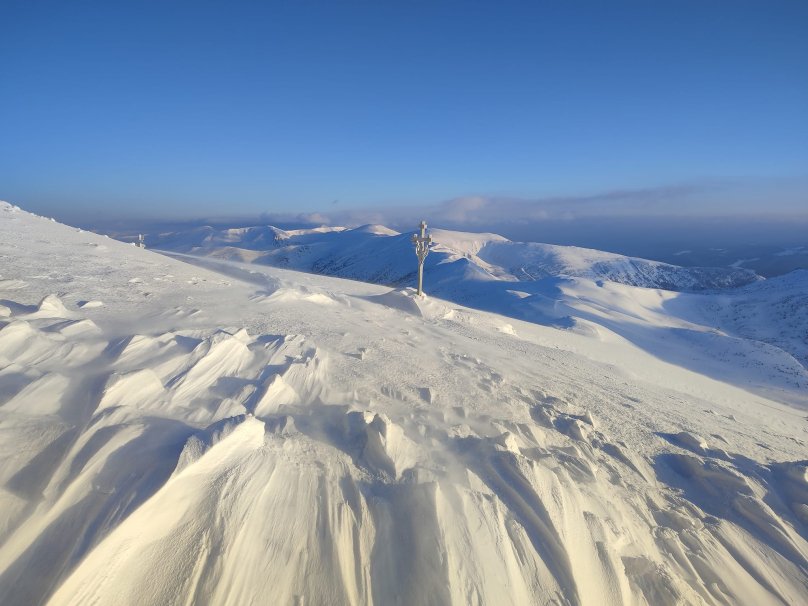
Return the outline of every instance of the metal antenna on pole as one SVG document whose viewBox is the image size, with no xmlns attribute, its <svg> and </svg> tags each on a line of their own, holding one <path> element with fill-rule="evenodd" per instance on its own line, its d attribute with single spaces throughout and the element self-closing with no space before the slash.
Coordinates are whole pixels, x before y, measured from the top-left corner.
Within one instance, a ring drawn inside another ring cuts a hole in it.
<svg viewBox="0 0 808 606">
<path fill-rule="evenodd" d="M 429 246 L 432 242 L 432 237 L 426 235 L 426 230 L 427 226 L 426 222 L 422 220 L 420 224 L 420 238 L 418 234 L 412 234 L 411 240 L 415 246 L 415 250 L 418 260 L 418 288 L 417 292 L 418 296 L 423 296 L 423 267 L 425 259 L 429 251 Z"/>
</svg>

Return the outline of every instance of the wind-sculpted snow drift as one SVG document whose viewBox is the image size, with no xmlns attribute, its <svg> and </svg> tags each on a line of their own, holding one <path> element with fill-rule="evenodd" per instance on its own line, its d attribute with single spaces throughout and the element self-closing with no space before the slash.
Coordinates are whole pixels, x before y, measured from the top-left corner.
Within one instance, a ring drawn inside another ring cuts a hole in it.
<svg viewBox="0 0 808 606">
<path fill-rule="evenodd" d="M 808 597 L 808 454 L 805 412 L 651 356 L 600 326 L 598 334 L 554 329 L 372 285 L 235 264 L 223 275 L 0 206 L 0 279 L 15 285 L 0 292 L 0 604 L 798 604 Z"/>
</svg>

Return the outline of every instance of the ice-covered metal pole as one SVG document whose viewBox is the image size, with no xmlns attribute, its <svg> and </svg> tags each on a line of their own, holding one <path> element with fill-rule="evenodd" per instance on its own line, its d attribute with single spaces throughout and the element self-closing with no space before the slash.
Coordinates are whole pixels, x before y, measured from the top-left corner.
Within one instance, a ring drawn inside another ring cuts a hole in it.
<svg viewBox="0 0 808 606">
<path fill-rule="evenodd" d="M 423 293 L 423 267 L 425 259 L 429 251 L 429 246 L 432 242 L 432 237 L 426 235 L 427 224 L 423 220 L 420 225 L 420 237 L 417 233 L 412 235 L 411 240 L 415 246 L 415 251 L 419 262 L 418 271 L 418 288 L 417 293 L 420 297 Z"/>
</svg>

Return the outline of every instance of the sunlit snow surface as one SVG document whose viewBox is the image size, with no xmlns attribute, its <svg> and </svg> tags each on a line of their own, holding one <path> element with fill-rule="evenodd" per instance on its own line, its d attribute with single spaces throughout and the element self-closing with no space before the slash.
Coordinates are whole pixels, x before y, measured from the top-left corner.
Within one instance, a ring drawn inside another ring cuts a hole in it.
<svg viewBox="0 0 808 606">
<path fill-rule="evenodd" d="M 529 289 L 540 282 L 511 282 L 513 302 L 534 298 L 534 316 L 521 307 L 490 313 L 432 297 L 418 301 L 410 291 L 209 258 L 190 264 L 53 222 L 0 203 L 0 604 L 677 604 L 800 604 L 808 600 L 808 401 L 805 368 L 805 272 L 720 293 L 685 294 L 609 282 L 586 276 L 556 277 L 544 294 Z"/>
</svg>

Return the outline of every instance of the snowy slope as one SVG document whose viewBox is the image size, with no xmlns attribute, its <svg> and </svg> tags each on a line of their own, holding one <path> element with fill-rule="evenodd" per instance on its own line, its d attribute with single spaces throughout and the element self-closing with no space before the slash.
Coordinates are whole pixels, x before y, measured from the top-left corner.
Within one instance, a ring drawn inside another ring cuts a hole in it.
<svg viewBox="0 0 808 606">
<path fill-rule="evenodd" d="M 435 243 L 427 264 L 427 270 L 438 270 L 444 291 L 448 291 L 456 282 L 468 280 L 471 273 L 481 280 L 531 281 L 547 277 L 568 276 L 607 280 L 630 285 L 681 291 L 694 291 L 744 285 L 759 279 L 751 270 L 723 268 L 689 268 L 583 248 L 533 243 L 513 242 L 495 234 L 457 232 L 435 229 L 431 233 Z M 208 226 L 189 231 L 151 236 L 146 241 L 153 248 L 253 262 L 390 285 L 409 286 L 413 283 L 413 253 L 408 234 L 399 234 L 385 227 L 368 225 L 356 229 L 322 228 L 311 230 L 284 231 L 271 226 L 263 226 L 218 230 Z"/>
<path fill-rule="evenodd" d="M 190 604 L 798 604 L 808 599 L 808 425 L 804 412 L 752 393 L 737 379 L 720 380 L 651 354 L 604 325 L 618 320 L 611 310 L 601 325 L 582 318 L 573 330 L 560 330 L 379 286 L 246 264 L 195 258 L 196 266 L 0 206 L 0 604 Z M 662 305 L 650 299 L 637 302 L 633 315 L 642 326 L 662 319 L 670 293 L 659 291 Z M 558 284 L 625 297 L 632 287 L 581 280 Z M 579 301 L 594 316 L 603 297 Z"/>
<path fill-rule="evenodd" d="M 808 367 L 808 270 L 796 270 L 787 274 L 752 284 L 734 291 L 723 293 L 716 293 L 709 297 L 685 297 L 676 305 L 671 306 L 670 312 L 695 317 L 722 330 L 742 337 L 775 345 L 791 353 L 803 366 Z"/>
<path fill-rule="evenodd" d="M 763 395 L 792 403 L 804 401 L 803 391 L 808 389 L 808 318 L 803 311 L 753 318 L 739 325 L 747 293 L 758 293 L 745 308 L 764 310 L 777 310 L 781 299 L 796 296 L 797 306 L 808 297 L 808 276 L 775 280 L 771 285 L 745 270 L 686 268 L 583 248 L 512 242 L 495 234 L 432 230 L 435 244 L 425 266 L 428 293 L 464 305 L 536 323 L 587 331 L 601 326 L 664 359 L 726 381 L 738 383 Z M 157 246 L 213 259 L 232 260 L 290 268 L 384 284 L 409 285 L 414 281 L 415 258 L 408 234 L 399 234 L 381 226 L 365 226 L 357 229 L 325 228 L 289 232 L 270 227 L 217 230 L 207 227 L 191 232 L 167 234 L 151 241 Z M 748 290 L 737 292 L 728 288 L 741 284 Z"/>
</svg>

